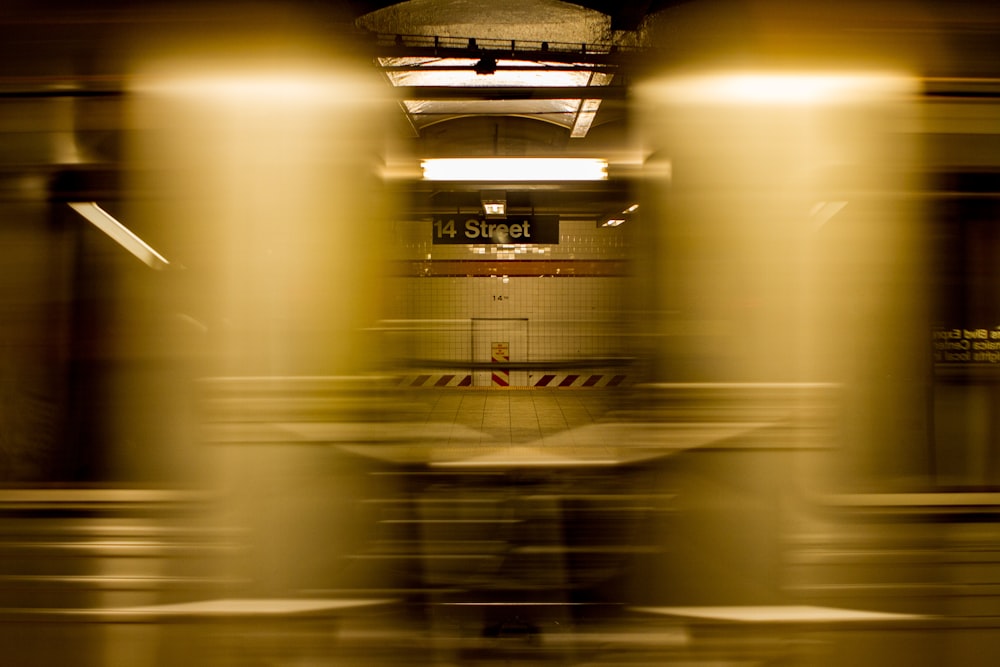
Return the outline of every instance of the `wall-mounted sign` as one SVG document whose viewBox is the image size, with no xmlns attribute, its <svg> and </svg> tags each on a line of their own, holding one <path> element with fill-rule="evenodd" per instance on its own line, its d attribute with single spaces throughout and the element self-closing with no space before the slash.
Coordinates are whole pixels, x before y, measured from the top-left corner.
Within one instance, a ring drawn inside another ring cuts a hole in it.
<svg viewBox="0 0 1000 667">
<path fill-rule="evenodd" d="M 492 364 L 505 364 L 509 363 L 510 352 L 509 347 L 509 342 L 491 342 Z M 504 366 L 496 366 L 492 368 L 492 386 L 499 386 L 506 387 L 510 385 L 510 369 Z"/>
<path fill-rule="evenodd" d="M 962 364 L 966 363 L 991 364 L 1000 364 L 1000 329 L 974 328 L 953 328 L 951 329 L 937 329 L 932 332 L 933 359 L 936 364 Z"/>
<path fill-rule="evenodd" d="M 452 216 L 435 215 L 432 226 L 432 236 L 433 244 L 559 244 L 559 217 L 555 215 L 510 215 L 505 219 L 487 219 L 483 217 L 457 214 Z"/>
</svg>

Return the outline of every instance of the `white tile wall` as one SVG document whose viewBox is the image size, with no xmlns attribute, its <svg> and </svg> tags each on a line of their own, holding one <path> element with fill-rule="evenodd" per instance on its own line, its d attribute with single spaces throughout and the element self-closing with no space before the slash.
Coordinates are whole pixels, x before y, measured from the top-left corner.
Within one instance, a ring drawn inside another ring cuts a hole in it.
<svg viewBox="0 0 1000 667">
<path fill-rule="evenodd" d="M 399 277 L 393 279 L 393 304 L 387 344 L 404 358 L 462 362 L 472 359 L 472 319 L 477 318 L 527 318 L 527 350 L 511 349 L 512 361 L 535 361 L 600 358 L 629 355 L 628 338 L 625 334 L 625 290 L 629 289 L 628 277 L 495 277 Z M 598 229 L 593 222 L 561 222 L 561 243 L 549 246 L 519 246 L 515 247 L 431 245 L 431 222 L 399 223 L 395 236 L 399 241 L 394 257 L 409 260 L 446 259 L 485 259 L 499 252 L 512 259 L 554 259 L 558 260 L 623 259 L 627 257 L 627 235 L 622 228 Z"/>
</svg>

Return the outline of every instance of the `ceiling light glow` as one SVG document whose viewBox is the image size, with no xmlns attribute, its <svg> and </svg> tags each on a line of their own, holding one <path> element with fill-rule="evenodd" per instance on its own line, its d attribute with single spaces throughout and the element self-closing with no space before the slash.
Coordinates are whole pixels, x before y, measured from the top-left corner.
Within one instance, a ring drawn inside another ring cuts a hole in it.
<svg viewBox="0 0 1000 667">
<path fill-rule="evenodd" d="M 762 105 L 805 105 L 851 101 L 911 92 L 914 87 L 912 79 L 904 76 L 885 73 L 851 72 L 734 72 L 674 78 L 663 84 L 662 91 L 669 99 L 691 103 L 700 103 Z"/>
<path fill-rule="evenodd" d="M 608 214 L 597 220 L 597 227 L 616 227 L 624 224 L 639 207 L 639 203 L 635 203 L 628 206 L 619 213 Z"/>
</svg>

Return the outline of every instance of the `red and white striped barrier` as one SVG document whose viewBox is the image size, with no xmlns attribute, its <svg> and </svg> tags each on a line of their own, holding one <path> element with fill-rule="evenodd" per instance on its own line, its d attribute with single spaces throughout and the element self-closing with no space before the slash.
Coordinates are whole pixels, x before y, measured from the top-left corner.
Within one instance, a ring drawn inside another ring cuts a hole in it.
<svg viewBox="0 0 1000 667">
<path fill-rule="evenodd" d="M 472 387 L 472 375 L 469 373 L 427 373 L 403 376 L 400 381 L 400 386 L 417 387 Z"/>
<path fill-rule="evenodd" d="M 536 388 L 596 388 L 624 386 L 629 378 L 623 374 L 578 374 L 568 373 L 532 375 L 528 381 L 529 387 L 509 386 L 509 373 L 499 369 L 491 371 L 491 384 L 487 386 L 475 386 L 472 373 L 421 373 L 402 376 L 399 381 L 399 386 L 408 387 L 436 388 L 504 388 L 513 389 Z"/>
<path fill-rule="evenodd" d="M 620 374 L 545 374 L 531 378 L 531 387 L 574 388 L 611 387 L 619 386 L 626 381 L 627 376 Z"/>
<path fill-rule="evenodd" d="M 510 369 L 496 364 L 505 364 L 509 363 L 509 343 L 505 342 L 493 342 L 491 346 L 492 356 L 491 360 L 494 365 L 491 371 L 491 385 L 495 387 L 510 387 Z"/>
</svg>

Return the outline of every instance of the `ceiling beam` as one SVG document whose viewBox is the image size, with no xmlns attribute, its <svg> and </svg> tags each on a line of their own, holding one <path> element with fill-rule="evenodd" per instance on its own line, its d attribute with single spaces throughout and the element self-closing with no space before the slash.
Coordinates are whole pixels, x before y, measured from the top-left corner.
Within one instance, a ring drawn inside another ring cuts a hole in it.
<svg viewBox="0 0 1000 667">
<path fill-rule="evenodd" d="M 621 100 L 626 99 L 627 87 L 623 85 L 610 85 L 608 86 L 577 86 L 543 87 L 532 86 L 518 87 L 511 86 L 497 87 L 418 86 L 399 86 L 392 89 L 396 96 L 405 100 L 520 100 L 527 99 L 542 100 L 565 99 L 608 99 Z"/>
<path fill-rule="evenodd" d="M 649 49 L 606 44 L 573 43 L 444 37 L 399 34 L 395 35 L 379 34 L 374 36 L 371 46 L 374 57 L 393 58 L 475 59 L 488 58 L 537 62 L 554 62 L 570 64 L 584 64 L 616 66 L 640 62 Z"/>
</svg>

